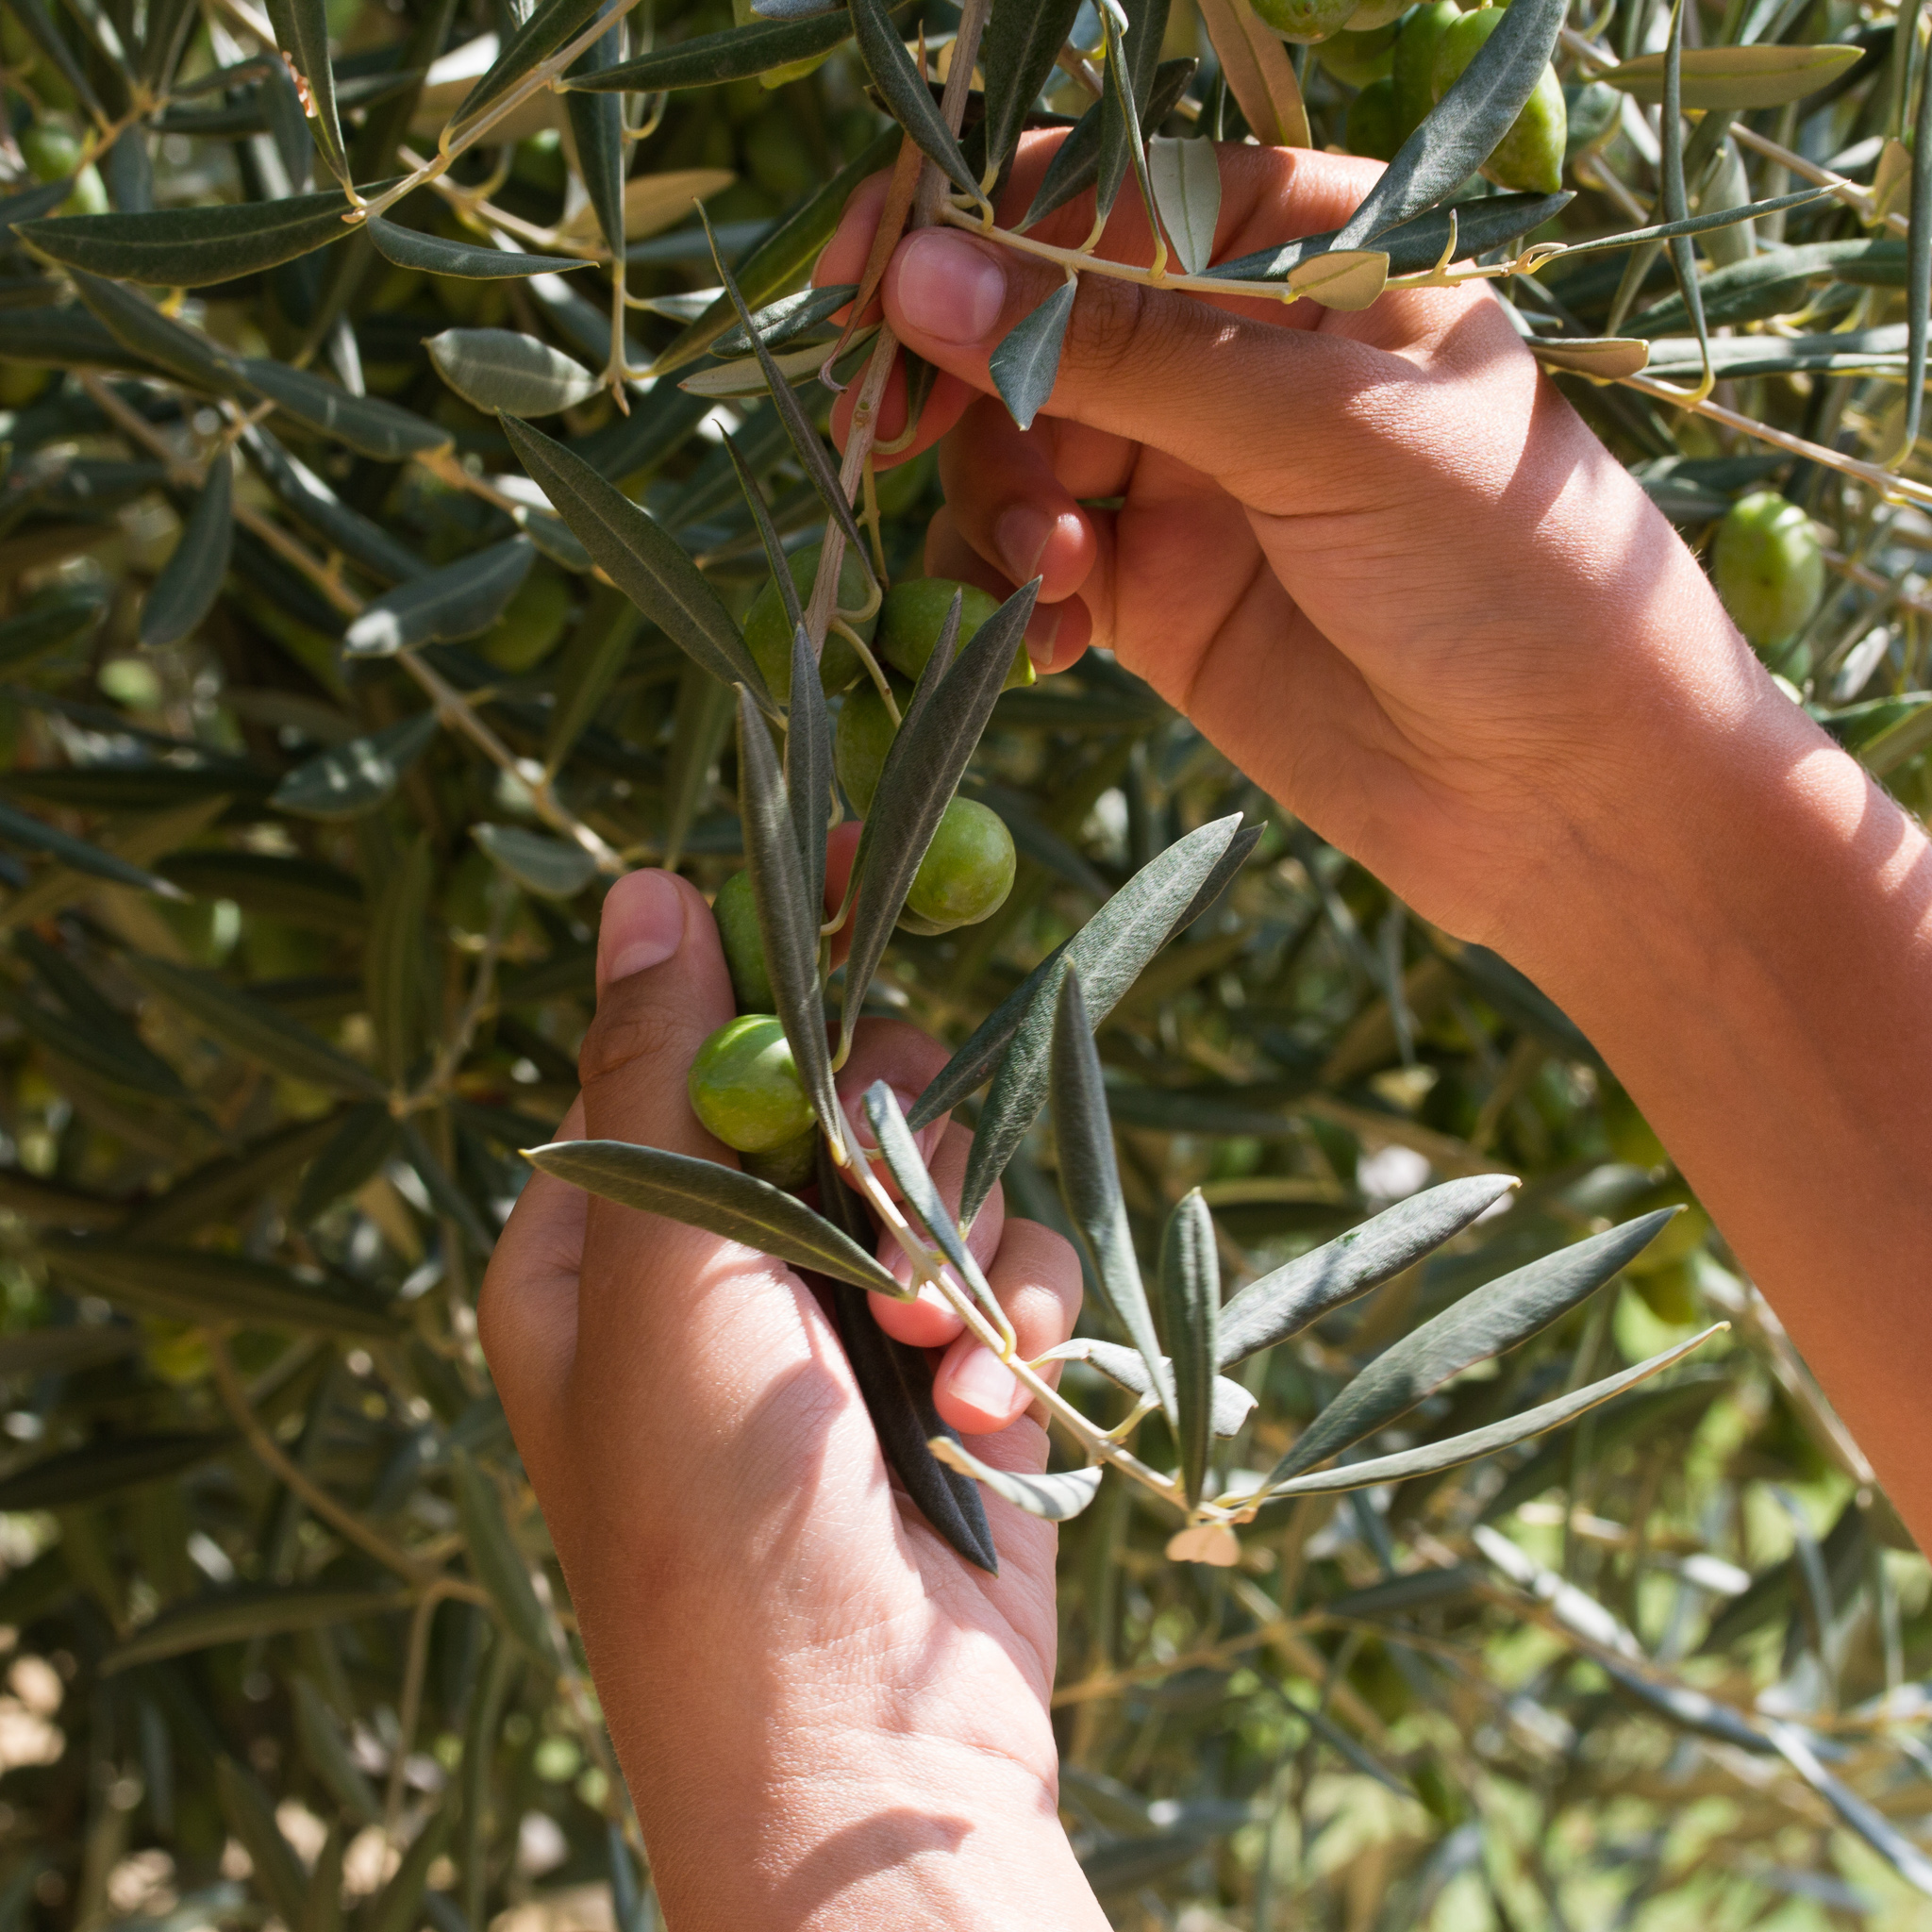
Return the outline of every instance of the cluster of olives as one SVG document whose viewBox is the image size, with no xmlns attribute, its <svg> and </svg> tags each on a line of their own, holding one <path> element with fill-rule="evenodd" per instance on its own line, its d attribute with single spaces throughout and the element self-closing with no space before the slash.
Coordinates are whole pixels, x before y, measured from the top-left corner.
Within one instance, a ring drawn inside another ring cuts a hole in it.
<svg viewBox="0 0 1932 1932">
<path fill-rule="evenodd" d="M 1352 6 L 1345 0 L 1257 0 L 1257 9 L 1284 38 L 1318 43 L 1317 58 L 1338 79 L 1358 91 L 1346 118 L 1346 144 L 1352 153 L 1389 160 L 1461 74 L 1502 19 L 1504 8 L 1489 4 L 1465 13 L 1451 0 L 1436 0 L 1407 8 L 1376 0 Z M 1545 193 L 1558 190 L 1569 131 L 1565 95 L 1553 67 L 1546 65 L 1527 103 L 1480 172 L 1504 188 Z"/>
<path fill-rule="evenodd" d="M 718 891 L 713 908 L 740 1015 L 712 1035 L 700 1050 L 688 1077 L 691 1107 L 710 1133 L 740 1153 L 745 1170 L 784 1187 L 801 1185 L 812 1172 L 814 1124 L 811 1107 L 778 1020 L 747 872 L 740 871 Z M 956 596 L 962 605 L 956 649 L 963 648 L 999 607 L 992 597 L 972 586 L 941 578 L 914 578 L 893 585 L 865 618 L 841 617 L 828 635 L 819 661 L 822 689 L 838 707 L 833 738 L 835 773 L 847 803 L 860 819 L 871 811 L 885 762 L 917 680 L 938 645 Z M 990 807 L 957 794 L 948 804 L 910 888 L 898 925 L 926 937 L 984 921 L 1003 905 L 1013 885 L 1017 855 L 1008 826 Z M 761 591 L 747 614 L 742 634 L 761 675 L 781 705 L 791 698 L 791 634 L 785 600 L 775 579 Z M 841 573 L 838 601 L 841 612 L 862 610 L 873 601 L 863 565 L 848 554 Z M 799 602 L 808 598 L 819 562 L 816 544 L 789 558 Z M 1008 688 L 1032 683 L 1035 674 L 1023 641 L 1006 681 Z M 861 645 L 874 658 L 884 691 L 860 656 Z"/>
<path fill-rule="evenodd" d="M 1788 642 L 1807 624 L 1824 592 L 1825 568 L 1823 548 L 1810 519 L 1800 507 L 1774 491 L 1759 491 L 1735 502 L 1719 524 L 1710 555 L 1713 582 L 1732 620 L 1754 645 L 1764 648 Z"/>
</svg>

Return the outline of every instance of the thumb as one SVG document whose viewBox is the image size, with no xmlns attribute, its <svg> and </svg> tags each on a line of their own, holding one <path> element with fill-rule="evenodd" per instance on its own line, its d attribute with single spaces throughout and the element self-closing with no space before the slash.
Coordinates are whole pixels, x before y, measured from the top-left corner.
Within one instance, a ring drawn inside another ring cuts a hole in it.
<svg viewBox="0 0 1932 1932">
<path fill-rule="evenodd" d="M 1239 317 L 1190 295 L 1097 275 L 1082 275 L 1044 413 L 1157 448 L 1223 480 L 1245 467 L 1280 489 L 1286 435 L 1304 462 L 1325 425 L 1340 428 L 1348 399 L 1396 374 L 1413 377 L 1414 369 L 1368 344 L 1309 327 L 1285 327 Z M 888 320 L 906 346 L 981 391 L 996 392 L 988 363 L 994 347 L 1062 284 L 1060 269 L 946 226 L 919 229 L 900 245 L 882 286 Z"/>
</svg>

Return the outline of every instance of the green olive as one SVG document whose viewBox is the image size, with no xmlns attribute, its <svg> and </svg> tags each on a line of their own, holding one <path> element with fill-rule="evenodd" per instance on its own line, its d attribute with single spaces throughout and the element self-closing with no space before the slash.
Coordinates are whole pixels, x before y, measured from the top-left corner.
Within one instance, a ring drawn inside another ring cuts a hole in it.
<svg viewBox="0 0 1932 1932">
<path fill-rule="evenodd" d="M 908 929 L 928 935 L 984 921 L 1006 901 L 1014 878 L 1016 858 L 1011 836 L 997 813 L 976 801 L 955 797 L 948 805 L 905 901 Z"/>
<path fill-rule="evenodd" d="M 571 614 L 572 599 L 567 579 L 553 571 L 534 571 L 513 595 L 500 619 L 479 641 L 480 653 L 491 665 L 514 675 L 528 671 L 547 658 L 559 642 Z"/>
<path fill-rule="evenodd" d="M 774 699 L 783 706 L 790 703 L 792 637 L 777 582 L 768 579 L 753 602 L 742 625 L 745 641 Z M 821 687 L 828 698 L 847 687 L 863 673 L 861 662 L 848 641 L 835 630 L 828 634 L 820 660 Z M 863 562 L 848 550 L 841 560 L 838 595 L 841 609 L 861 609 L 868 601 L 870 581 Z M 808 603 L 818 568 L 822 545 L 813 543 L 790 554 L 788 561 L 801 608 Z M 848 623 L 869 644 L 878 622 L 876 611 L 872 618 Z"/>
<path fill-rule="evenodd" d="M 758 924 L 748 870 L 733 874 L 717 891 L 712 908 L 732 984 L 736 1005 L 741 1013 L 770 1013 L 775 1001 L 765 960 L 761 936 Z"/>
<path fill-rule="evenodd" d="M 1624 96 L 1619 91 L 1598 80 L 1565 87 L 1566 119 L 1566 161 L 1577 155 L 1592 153 L 1609 140 L 1620 124 Z"/>
<path fill-rule="evenodd" d="M 1397 30 L 1392 22 L 1370 31 L 1342 30 L 1321 44 L 1316 58 L 1326 70 L 1349 86 L 1361 88 L 1391 74 Z"/>
<path fill-rule="evenodd" d="M 1462 17 L 1454 0 L 1434 0 L 1416 8 L 1400 26 L 1391 71 L 1394 86 L 1397 140 L 1406 140 L 1423 121 L 1433 104 L 1432 76 L 1437 49 L 1447 28 Z"/>
<path fill-rule="evenodd" d="M 1361 0 L 1346 24 L 1346 29 L 1351 32 L 1365 33 L 1397 23 L 1408 8 L 1408 0 Z"/>
<path fill-rule="evenodd" d="M 1528 101 L 1480 170 L 1486 178 L 1507 189 L 1549 193 L 1560 189 L 1567 131 L 1567 118 L 1563 91 L 1553 67 L 1546 64 Z M 1502 7 L 1482 7 L 1449 25 L 1436 47 L 1431 74 L 1433 98 L 1441 101 L 1506 15 Z"/>
<path fill-rule="evenodd" d="M 743 1172 L 773 1186 L 794 1191 L 811 1180 L 816 1169 L 817 1132 L 810 1128 L 795 1140 L 765 1152 L 742 1151 L 740 1165 Z"/>
<path fill-rule="evenodd" d="M 903 580 L 887 591 L 879 617 L 876 643 L 880 658 L 908 678 L 917 678 L 928 661 L 941 633 L 956 591 L 961 597 L 961 615 L 956 656 L 999 608 L 997 601 L 981 590 L 951 579 L 933 577 Z M 1036 680 L 1032 661 L 1022 641 L 1002 689 L 1029 685 Z"/>
<path fill-rule="evenodd" d="M 868 677 L 843 697 L 834 731 L 834 765 L 839 781 L 860 818 L 870 812 L 878 779 L 897 728 L 879 692 Z M 909 688 L 897 680 L 891 680 L 902 716 L 909 697 Z"/>
<path fill-rule="evenodd" d="M 1735 503 L 1719 525 L 1712 554 L 1712 577 L 1725 608 L 1745 637 L 1759 647 L 1781 641 L 1794 635 L 1811 616 L 1824 590 L 1824 563 L 1820 541 L 1803 509 L 1773 491 L 1757 491 Z"/>
<path fill-rule="evenodd" d="M 699 1121 L 719 1140 L 739 1151 L 768 1154 L 796 1140 L 810 1129 L 814 1116 L 779 1020 L 768 1014 L 746 1014 L 725 1024 L 706 1041 L 694 1059 L 688 1079 L 689 1097 Z"/>
<path fill-rule="evenodd" d="M 1348 108 L 1345 128 L 1345 141 L 1349 153 L 1391 161 L 1402 142 L 1397 122 L 1395 85 L 1391 77 L 1373 80 L 1361 89 Z"/>
<path fill-rule="evenodd" d="M 1305 43 L 1322 42 L 1345 26 L 1359 7 L 1359 0 L 1254 0 L 1256 13 L 1274 31 L 1288 41 Z"/>
</svg>

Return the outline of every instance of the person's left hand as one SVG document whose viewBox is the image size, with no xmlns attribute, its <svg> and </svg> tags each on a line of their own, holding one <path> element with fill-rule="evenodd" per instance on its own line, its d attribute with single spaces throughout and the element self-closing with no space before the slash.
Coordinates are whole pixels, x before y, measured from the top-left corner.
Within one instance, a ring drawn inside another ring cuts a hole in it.
<svg viewBox="0 0 1932 1932">
<path fill-rule="evenodd" d="M 991 1577 L 959 1558 L 893 1487 L 833 1325 L 808 1285 L 785 1264 L 693 1228 L 616 1206 L 539 1174 L 527 1186 L 498 1243 L 478 1305 L 484 1346 L 513 1432 L 551 1531 L 671 1924 L 677 1927 L 1104 1925 L 1057 1823 L 1057 1756 L 1046 1707 L 1055 1668 L 1054 1528 L 986 1496 L 1001 1572 Z M 716 927 L 697 891 L 669 874 L 638 873 L 611 888 L 600 929 L 597 1013 L 580 1057 L 584 1091 L 559 1134 L 626 1140 L 732 1163 L 690 1111 L 685 1076 L 700 1044 L 734 1009 Z M 1047 1440 L 1013 1376 L 941 1307 L 874 1298 L 891 1330 L 921 1345 L 950 1344 L 938 1371 L 937 1407 L 991 1464 L 1037 1472 Z M 997 1191 L 970 1238 L 1029 1359 L 1068 1337 L 1080 1297 L 1079 1268 L 1065 1241 L 1038 1224 L 1005 1219 Z M 850 1115 L 865 1087 L 882 1076 L 909 1099 L 943 1062 L 943 1050 L 908 1025 L 865 1026 L 839 1083 Z M 955 1203 L 971 1135 L 949 1123 L 921 1136 L 937 1182 Z"/>
</svg>

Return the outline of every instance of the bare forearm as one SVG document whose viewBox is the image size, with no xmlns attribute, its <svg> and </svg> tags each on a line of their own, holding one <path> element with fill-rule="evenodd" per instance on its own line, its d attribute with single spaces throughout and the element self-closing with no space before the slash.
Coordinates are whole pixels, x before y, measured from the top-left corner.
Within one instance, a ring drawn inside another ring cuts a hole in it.
<svg viewBox="0 0 1932 1932">
<path fill-rule="evenodd" d="M 1932 856 L 1919 827 L 1762 678 L 1742 690 L 1699 710 L 1675 703 L 1622 801 L 1578 832 L 1568 874 L 1574 891 L 1546 901 L 1507 950 L 1576 1019 L 1624 1083 L 1788 1328 L 1921 1541 L 1932 1538 L 1932 1472 L 1924 1450 L 1924 1393 L 1932 1384 L 1932 1301 L 1925 1287 L 1932 1224 Z"/>
</svg>

